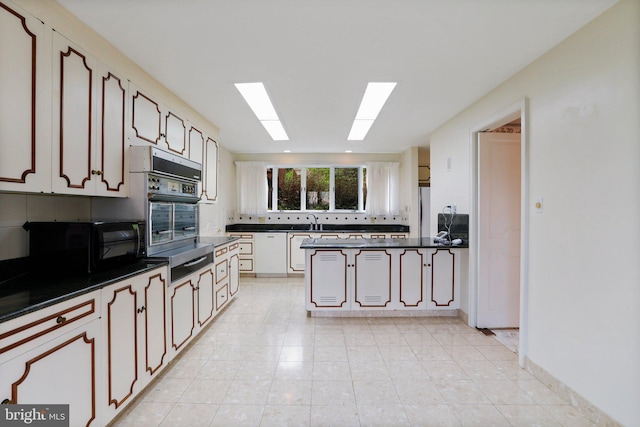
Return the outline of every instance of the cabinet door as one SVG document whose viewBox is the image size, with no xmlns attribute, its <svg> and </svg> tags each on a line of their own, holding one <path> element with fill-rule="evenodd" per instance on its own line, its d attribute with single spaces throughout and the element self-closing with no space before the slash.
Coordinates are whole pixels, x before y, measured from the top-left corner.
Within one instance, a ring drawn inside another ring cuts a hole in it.
<svg viewBox="0 0 640 427">
<path fill-rule="evenodd" d="M 205 141 L 204 134 L 198 129 L 192 126 L 191 126 L 188 132 L 189 155 L 189 159 L 201 164 L 203 164 L 204 145 Z M 202 177 L 202 181 L 198 183 L 198 195 L 203 199 L 204 189 L 204 185 L 206 181 L 206 177 L 207 171 L 205 166 L 203 165 Z"/>
<path fill-rule="evenodd" d="M 164 115 L 165 119 L 165 138 L 166 148 L 170 151 L 183 156 L 187 156 L 187 138 L 185 121 L 180 117 L 172 112 L 169 111 Z"/>
<path fill-rule="evenodd" d="M 128 166 L 126 160 L 126 113 L 127 85 L 125 80 L 102 64 L 98 64 L 100 73 L 99 75 L 97 137 L 96 161 L 93 171 L 97 175 L 96 190 L 96 195 L 126 197 L 128 192 L 127 184 L 128 178 Z"/>
<path fill-rule="evenodd" d="M 229 263 L 228 267 L 229 273 L 229 296 L 230 298 L 234 297 L 237 293 L 239 289 L 239 267 L 240 269 L 238 251 L 237 249 L 233 251 L 232 250 L 229 259 Z"/>
<path fill-rule="evenodd" d="M 353 301 L 356 307 L 363 308 L 363 307 L 376 308 L 391 308 L 390 304 L 392 300 L 392 282 L 391 269 L 392 259 L 391 254 L 384 250 L 365 250 L 361 251 L 357 251 L 354 256 L 354 269 L 355 273 L 354 284 L 354 297 Z"/>
<path fill-rule="evenodd" d="M 195 331 L 195 312 L 196 308 L 195 301 L 195 285 L 192 279 L 194 275 L 191 275 L 182 280 L 177 284 L 170 287 L 169 297 L 171 308 L 171 337 L 170 344 L 173 353 L 177 353 L 193 338 Z"/>
<path fill-rule="evenodd" d="M 399 252 L 399 294 L 398 299 L 400 308 L 419 307 L 424 307 L 426 303 L 425 301 L 426 283 L 426 268 L 430 266 L 427 262 L 427 256 L 423 250 L 415 249 L 406 249 Z"/>
<path fill-rule="evenodd" d="M 305 267 L 305 250 L 300 248 L 302 241 L 312 237 L 312 233 L 288 233 L 288 269 L 289 273 L 304 273 Z"/>
<path fill-rule="evenodd" d="M 137 280 L 141 281 L 143 296 L 144 307 L 143 311 L 144 319 L 145 355 L 146 359 L 145 364 L 145 374 L 149 379 L 167 365 L 168 361 L 166 357 L 167 353 L 166 336 L 167 336 L 166 317 L 166 277 L 161 274 L 157 273 Z"/>
<path fill-rule="evenodd" d="M 57 193 L 93 195 L 95 186 L 96 170 L 92 168 L 95 161 L 94 155 L 96 122 L 95 118 L 96 104 L 96 60 L 83 50 L 56 32 L 53 36 L 53 118 L 52 125 L 53 133 L 52 166 L 52 191 Z"/>
<path fill-rule="evenodd" d="M 3 33 L 0 42 L 0 190 L 32 192 L 51 192 L 51 32 L 43 23 L 16 7 L 0 3 L 0 27 Z"/>
<path fill-rule="evenodd" d="M 0 384 L 2 396 L 17 404 L 69 404 L 69 426 L 86 426 L 99 424 L 100 415 L 96 400 L 100 395 L 96 380 L 96 369 L 100 364 L 97 352 L 100 326 L 98 319 L 50 341 L 0 365 Z"/>
<path fill-rule="evenodd" d="M 128 404 L 136 394 L 143 388 L 138 376 L 141 366 L 143 355 L 139 350 L 139 328 L 140 317 L 138 311 L 142 305 L 133 283 L 129 282 L 120 286 L 111 287 L 103 292 L 103 299 L 105 306 L 103 310 L 104 322 L 104 333 L 106 345 L 106 356 L 104 362 L 106 366 L 106 404 L 108 408 L 104 416 L 110 419 L 124 404 Z"/>
<path fill-rule="evenodd" d="M 203 163 L 203 182 L 202 189 L 203 187 L 202 199 L 203 201 L 214 202 L 217 200 L 218 194 L 217 178 L 218 170 L 218 145 L 216 141 L 209 137 L 206 137 L 204 146 Z"/>
<path fill-rule="evenodd" d="M 306 301 L 305 305 L 308 311 L 322 308 L 337 309 L 349 309 L 348 276 L 353 268 L 348 260 L 347 252 L 340 250 L 307 250 L 307 264 L 309 265 L 308 272 L 305 276 L 306 286 Z"/>
<path fill-rule="evenodd" d="M 431 252 L 431 285 L 427 295 L 429 295 L 428 308 L 435 309 L 458 309 L 460 305 L 458 294 L 458 274 L 459 268 L 456 258 L 456 253 L 449 249 L 437 249 Z"/>
<path fill-rule="evenodd" d="M 202 327 L 214 317 L 214 271 L 210 268 L 207 269 L 199 273 L 197 277 L 197 315 L 199 327 Z"/>
<path fill-rule="evenodd" d="M 146 145 L 151 144 L 158 145 L 161 138 L 162 131 L 161 127 L 162 123 L 162 117 L 159 104 L 150 96 L 146 94 L 134 85 L 130 83 L 131 109 L 131 132 L 130 137 L 132 142 L 141 145 Z"/>
</svg>

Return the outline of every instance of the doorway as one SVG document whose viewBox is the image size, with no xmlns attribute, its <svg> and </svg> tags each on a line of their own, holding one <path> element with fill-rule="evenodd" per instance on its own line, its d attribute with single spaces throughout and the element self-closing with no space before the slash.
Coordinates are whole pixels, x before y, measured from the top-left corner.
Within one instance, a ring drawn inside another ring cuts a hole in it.
<svg viewBox="0 0 640 427">
<path fill-rule="evenodd" d="M 469 325 L 474 327 L 491 328 L 519 327 L 518 350 L 520 366 L 524 366 L 526 356 L 527 320 L 527 282 L 528 254 L 526 249 L 528 240 L 527 230 L 528 216 L 526 208 L 528 181 L 528 155 L 526 133 L 526 105 L 526 99 L 497 114 L 471 131 L 470 138 L 472 157 L 472 199 L 470 221 L 470 253 Z M 514 127 L 519 127 L 519 134 Z"/>
</svg>

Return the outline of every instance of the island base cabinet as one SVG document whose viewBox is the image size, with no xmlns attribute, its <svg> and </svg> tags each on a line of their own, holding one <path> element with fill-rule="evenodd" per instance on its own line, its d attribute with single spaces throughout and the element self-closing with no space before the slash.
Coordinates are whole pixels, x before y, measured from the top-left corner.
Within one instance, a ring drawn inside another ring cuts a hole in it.
<svg viewBox="0 0 640 427">
<path fill-rule="evenodd" d="M 352 309 L 362 308 L 379 309 L 390 309 L 395 307 L 392 301 L 392 291 L 395 287 L 392 275 L 392 254 L 384 250 L 367 250 L 365 251 L 356 251 L 353 255 L 353 261 L 350 266 L 354 276 L 353 290 L 354 290 Z"/>
<path fill-rule="evenodd" d="M 99 426 L 100 415 L 97 401 L 99 397 L 99 388 L 96 382 L 96 368 L 101 362 L 97 351 L 100 330 L 99 321 L 95 320 L 16 357 L 0 365 L 0 371 L 2 400 L 8 399 L 9 403 L 24 404 L 69 404 L 69 426 Z"/>
<path fill-rule="evenodd" d="M 463 261 L 459 250 L 448 248 L 363 249 L 346 249 L 330 247 L 326 249 L 306 249 L 305 308 L 309 311 L 331 311 L 350 312 L 364 311 L 375 312 L 412 311 L 426 315 L 439 311 L 450 310 L 453 316 L 460 307 L 461 268 Z"/>
<path fill-rule="evenodd" d="M 461 257 L 458 250 L 454 250 L 447 248 L 441 249 L 429 250 L 428 255 L 431 266 L 430 277 L 428 289 L 428 299 L 427 308 L 434 310 L 460 309 L 460 291 Z"/>
<path fill-rule="evenodd" d="M 306 301 L 305 305 L 307 310 L 329 309 L 327 310 L 349 309 L 350 305 L 348 275 L 348 271 L 351 267 L 351 263 L 347 261 L 348 256 L 346 251 L 338 250 L 308 250 L 306 256 L 307 274 L 305 275 L 306 287 Z"/>
</svg>

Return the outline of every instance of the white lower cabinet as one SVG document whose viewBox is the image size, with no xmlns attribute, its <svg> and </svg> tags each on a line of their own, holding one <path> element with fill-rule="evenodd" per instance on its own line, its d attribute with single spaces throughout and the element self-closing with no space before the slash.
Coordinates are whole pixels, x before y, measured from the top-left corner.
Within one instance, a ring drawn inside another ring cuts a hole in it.
<svg viewBox="0 0 640 427">
<path fill-rule="evenodd" d="M 256 233 L 254 238 L 255 240 L 255 274 L 262 275 L 285 276 L 287 272 L 287 246 L 286 233 Z"/>
<path fill-rule="evenodd" d="M 70 425 L 96 426 L 101 424 L 101 412 L 102 382 L 99 374 L 102 361 L 99 351 L 101 336 L 100 319 L 100 291 L 90 293 L 0 324 L 0 399 L 5 403 L 30 404 L 70 404 Z"/>
<path fill-rule="evenodd" d="M 254 265 L 255 255 L 254 246 L 254 233 L 229 233 L 229 237 L 235 237 L 239 238 L 238 245 L 239 243 L 239 263 L 238 267 L 240 273 L 255 273 Z"/>
<path fill-rule="evenodd" d="M 214 299 L 214 276 L 213 265 L 210 264 L 179 280 L 168 288 L 169 311 L 168 315 L 169 331 L 169 341 L 171 358 L 175 357 L 198 333 L 202 328 L 212 320 L 215 314 Z"/>
<path fill-rule="evenodd" d="M 102 423 L 105 424 L 127 406 L 140 391 L 168 364 L 169 358 L 166 339 L 167 323 L 166 318 L 167 306 L 166 302 L 167 268 L 162 267 L 103 288 L 102 293 L 102 321 L 104 340 L 103 370 L 104 392 L 103 403 L 104 407 Z"/>
<path fill-rule="evenodd" d="M 435 310 L 454 309 L 460 309 L 461 261 L 461 255 L 460 249 L 439 248 L 428 251 L 428 262 L 431 266 L 429 285 L 427 292 L 427 308 Z"/>
<path fill-rule="evenodd" d="M 306 293 L 305 308 L 310 311 L 351 310 L 356 311 L 369 310 L 440 310 L 460 308 L 459 295 L 460 289 L 460 269 L 459 250 L 427 248 L 380 249 L 351 249 L 329 248 L 329 249 L 306 250 L 306 273 L 305 277 Z"/>
<path fill-rule="evenodd" d="M 239 255 L 240 245 L 239 241 L 223 245 L 216 248 L 214 261 L 215 265 L 215 312 L 221 311 L 227 304 L 237 293 L 239 289 L 240 257 Z"/>
</svg>

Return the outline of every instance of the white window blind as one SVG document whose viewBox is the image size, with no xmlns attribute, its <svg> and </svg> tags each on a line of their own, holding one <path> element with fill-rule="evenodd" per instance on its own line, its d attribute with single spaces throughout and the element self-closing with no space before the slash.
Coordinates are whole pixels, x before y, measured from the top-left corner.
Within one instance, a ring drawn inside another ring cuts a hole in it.
<svg viewBox="0 0 640 427">
<path fill-rule="evenodd" d="M 400 175 L 399 171 L 400 165 L 398 162 L 366 162 L 367 174 L 366 173 L 367 188 L 367 194 L 365 212 L 370 215 L 394 215 L 399 214 L 400 208 L 399 198 L 400 194 L 399 181 Z"/>
<path fill-rule="evenodd" d="M 245 214 L 262 215 L 267 213 L 267 185 L 266 174 L 267 168 L 265 162 L 235 162 L 236 167 L 237 197 L 237 212 L 240 214 Z"/>
</svg>

